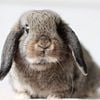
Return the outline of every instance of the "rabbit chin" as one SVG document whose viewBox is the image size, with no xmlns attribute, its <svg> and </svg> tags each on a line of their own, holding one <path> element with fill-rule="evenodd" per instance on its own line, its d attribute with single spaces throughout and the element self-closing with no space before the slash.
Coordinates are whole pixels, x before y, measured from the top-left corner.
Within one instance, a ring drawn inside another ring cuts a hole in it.
<svg viewBox="0 0 100 100">
<path fill-rule="evenodd" d="M 27 57 L 26 59 L 30 65 L 30 69 L 31 68 L 37 71 L 42 71 L 47 69 L 51 67 L 50 65 L 53 63 L 57 63 L 58 59 L 57 61 L 57 58 L 51 57 L 42 57 L 44 58 L 40 57 L 34 58 L 29 58 Z"/>
<path fill-rule="evenodd" d="M 59 60 L 57 58 L 53 57 L 40 57 L 32 58 L 26 57 L 26 59 L 30 64 L 37 65 L 42 65 L 51 63 L 55 63 Z"/>
</svg>

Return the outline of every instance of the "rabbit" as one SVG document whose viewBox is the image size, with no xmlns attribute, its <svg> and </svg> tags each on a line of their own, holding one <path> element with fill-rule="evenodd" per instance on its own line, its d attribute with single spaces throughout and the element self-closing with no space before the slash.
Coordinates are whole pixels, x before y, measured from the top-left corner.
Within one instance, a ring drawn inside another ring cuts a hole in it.
<svg viewBox="0 0 100 100">
<path fill-rule="evenodd" d="M 19 19 L 14 26 L 8 36 L 5 42 L 2 53 L 1 61 L 0 76 L 0 80 L 3 80 L 5 76 L 9 73 L 10 81 L 11 85 L 13 89 L 17 94 L 23 98 L 47 98 L 51 97 L 58 98 L 95 98 L 100 95 L 97 92 L 98 87 L 99 89 L 100 83 L 100 69 L 98 66 L 93 60 L 90 54 L 89 53 L 80 42 L 74 31 L 72 29 L 57 13 L 50 10 L 31 10 L 33 11 L 28 11 L 21 15 Z"/>
</svg>

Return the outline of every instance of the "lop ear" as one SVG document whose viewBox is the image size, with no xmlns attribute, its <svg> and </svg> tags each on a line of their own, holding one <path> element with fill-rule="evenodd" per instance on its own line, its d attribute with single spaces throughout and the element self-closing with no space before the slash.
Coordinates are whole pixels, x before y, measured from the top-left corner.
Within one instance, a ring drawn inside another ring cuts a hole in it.
<svg viewBox="0 0 100 100">
<path fill-rule="evenodd" d="M 1 80 L 6 76 L 10 69 L 11 68 L 13 59 L 18 45 L 18 41 L 21 35 L 22 35 L 22 30 L 21 32 L 18 22 L 13 28 L 7 37 L 7 38 L 4 45 L 1 58 L 1 64 L 0 68 L 1 66 L 0 71 L 0 80 Z"/>
<path fill-rule="evenodd" d="M 71 52 L 75 62 L 77 66 L 84 76 L 87 76 L 87 67 L 84 60 L 83 55 L 82 49 L 79 41 L 74 31 L 66 24 L 62 21 L 60 21 L 60 23 L 58 25 L 57 30 L 64 43 L 67 44 L 67 45 L 69 48 Z"/>
</svg>

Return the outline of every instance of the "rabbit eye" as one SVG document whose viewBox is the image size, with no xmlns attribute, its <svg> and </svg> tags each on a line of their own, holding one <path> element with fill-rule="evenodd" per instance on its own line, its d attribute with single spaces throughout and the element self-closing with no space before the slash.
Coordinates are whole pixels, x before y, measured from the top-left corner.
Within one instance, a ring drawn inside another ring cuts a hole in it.
<svg viewBox="0 0 100 100">
<path fill-rule="evenodd" d="M 29 28 L 26 28 L 25 30 L 28 34 L 29 32 Z"/>
<path fill-rule="evenodd" d="M 23 31 L 28 34 L 29 32 L 29 27 L 27 23 L 23 28 Z"/>
<path fill-rule="evenodd" d="M 24 26 L 26 27 L 25 30 L 28 34 L 29 32 L 29 25 L 27 24 Z"/>
<path fill-rule="evenodd" d="M 28 24 L 27 24 L 24 26 L 28 27 Z"/>
</svg>

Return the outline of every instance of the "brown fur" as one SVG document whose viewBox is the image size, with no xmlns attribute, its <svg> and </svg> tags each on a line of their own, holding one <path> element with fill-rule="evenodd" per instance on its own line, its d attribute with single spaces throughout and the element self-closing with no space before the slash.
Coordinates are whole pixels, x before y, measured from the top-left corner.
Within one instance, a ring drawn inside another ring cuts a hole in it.
<svg viewBox="0 0 100 100">
<path fill-rule="evenodd" d="M 62 98 L 90 98 L 97 97 L 97 89 L 100 85 L 100 70 L 97 65 L 96 65 L 92 59 L 92 58 L 85 48 L 81 45 L 74 31 L 66 24 L 64 22 L 60 17 L 60 16 L 55 13 L 51 11 L 45 10 L 38 10 L 34 11 L 30 11 L 21 16 L 17 26 L 14 27 L 19 27 L 17 31 L 16 29 L 18 28 L 14 28 L 9 35 L 6 43 L 10 41 L 10 48 L 8 43 L 3 47 L 5 48 L 9 47 L 7 53 L 5 54 L 6 49 L 4 49 L 3 54 L 4 54 L 2 59 L 4 59 L 2 65 L 2 69 L 0 72 L 1 78 L 4 77 L 9 71 L 11 67 L 10 75 L 10 79 L 13 89 L 18 93 L 23 93 L 27 94 L 30 98 L 37 98 L 35 97 L 43 98 L 47 98 L 48 96 L 52 96 Z M 16 40 L 17 33 L 21 34 L 19 38 L 17 39 Z M 42 40 L 41 37 L 44 38 L 41 36 L 43 36 L 48 40 L 46 41 Z M 14 39 L 12 41 L 10 40 L 13 35 Z M 6 64 L 5 59 L 7 59 L 7 63 Z M 12 46 L 14 46 L 13 49 L 12 48 L 11 50 Z M 19 29 L 21 30 L 19 33 Z M 14 33 L 14 35 L 11 34 Z M 9 57 L 10 59 L 7 58 Z"/>
</svg>

